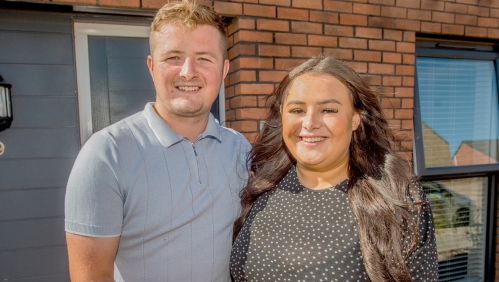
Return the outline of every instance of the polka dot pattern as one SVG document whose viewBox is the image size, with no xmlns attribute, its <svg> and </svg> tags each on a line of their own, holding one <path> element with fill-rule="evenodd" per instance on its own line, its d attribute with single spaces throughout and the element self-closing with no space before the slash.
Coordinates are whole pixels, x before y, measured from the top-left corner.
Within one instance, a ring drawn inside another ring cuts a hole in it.
<svg viewBox="0 0 499 282">
<path fill-rule="evenodd" d="M 261 195 L 254 204 L 243 227 L 237 237 L 232 250 L 230 266 L 234 281 L 369 281 L 363 265 L 356 222 L 349 206 L 347 191 L 348 179 L 329 189 L 317 190 L 308 189 L 300 184 L 297 178 L 296 169 L 293 167 L 275 188 Z M 428 239 L 432 239 L 428 246 L 424 245 L 408 259 L 412 276 L 418 281 L 436 281 L 436 252 L 434 234 L 427 227 Z M 432 222 L 420 220 L 421 226 L 432 226 Z M 418 254 L 430 252 L 430 258 Z M 426 214 L 431 216 L 429 209 Z"/>
</svg>

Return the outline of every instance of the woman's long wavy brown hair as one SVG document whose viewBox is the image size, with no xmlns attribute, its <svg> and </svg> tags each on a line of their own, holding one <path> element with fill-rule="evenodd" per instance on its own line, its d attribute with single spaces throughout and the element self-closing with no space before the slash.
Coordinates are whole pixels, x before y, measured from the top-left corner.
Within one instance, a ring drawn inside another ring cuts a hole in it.
<svg viewBox="0 0 499 282">
<path fill-rule="evenodd" d="M 293 80 L 306 73 L 328 74 L 338 79 L 349 89 L 354 110 L 361 116 L 360 126 L 354 131 L 349 148 L 349 176 L 348 193 L 350 205 L 356 219 L 359 233 L 362 256 L 366 272 L 372 281 L 413 281 L 404 261 L 420 241 L 418 223 L 414 220 L 421 211 L 419 194 L 415 185 L 410 185 L 413 178 L 410 164 L 395 153 L 397 142 L 395 136 L 383 114 L 376 94 L 356 72 L 341 62 L 331 57 L 323 56 L 310 59 L 290 72 L 269 97 L 270 109 L 261 133 L 255 142 L 249 156 L 251 171 L 248 185 L 241 191 L 242 215 L 234 224 L 234 237 L 239 232 L 255 200 L 263 193 L 273 188 L 296 162 L 285 146 L 282 133 L 281 105 Z"/>
</svg>

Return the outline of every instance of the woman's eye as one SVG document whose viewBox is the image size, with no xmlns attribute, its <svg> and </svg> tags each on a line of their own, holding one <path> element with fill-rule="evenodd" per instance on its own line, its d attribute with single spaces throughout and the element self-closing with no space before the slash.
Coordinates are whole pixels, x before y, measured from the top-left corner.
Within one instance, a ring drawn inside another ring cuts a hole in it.
<svg viewBox="0 0 499 282">
<path fill-rule="evenodd" d="M 289 113 L 296 114 L 304 113 L 305 112 L 301 109 L 297 108 L 292 108 L 294 109 L 290 109 L 289 112 Z"/>
<path fill-rule="evenodd" d="M 322 110 L 324 111 L 322 112 L 327 113 L 337 113 L 338 111 L 338 109 L 334 108 L 327 108 Z"/>
</svg>

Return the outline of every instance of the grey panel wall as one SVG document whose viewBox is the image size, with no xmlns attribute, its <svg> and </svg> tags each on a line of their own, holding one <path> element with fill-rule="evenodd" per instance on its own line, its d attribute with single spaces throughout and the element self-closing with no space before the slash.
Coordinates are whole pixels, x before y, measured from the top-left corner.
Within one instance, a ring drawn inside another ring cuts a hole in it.
<svg viewBox="0 0 499 282">
<path fill-rule="evenodd" d="M 69 173 L 79 149 L 78 111 L 77 104 L 72 23 L 70 15 L 45 12 L 32 12 L 0 9 L 0 73 L 7 83 L 12 84 L 14 121 L 11 128 L 0 133 L 0 142 L 4 143 L 6 148 L 5 153 L 0 156 L 0 281 L 68 281 L 67 259 L 64 235 L 64 201 L 65 187 Z"/>
</svg>

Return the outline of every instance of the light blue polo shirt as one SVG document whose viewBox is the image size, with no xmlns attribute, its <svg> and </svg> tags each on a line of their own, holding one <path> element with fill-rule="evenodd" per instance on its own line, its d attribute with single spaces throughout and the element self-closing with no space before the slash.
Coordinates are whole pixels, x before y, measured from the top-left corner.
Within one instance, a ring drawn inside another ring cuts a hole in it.
<svg viewBox="0 0 499 282">
<path fill-rule="evenodd" d="M 248 174 L 246 160 L 251 144 L 239 133 L 220 126 L 211 114 L 207 127 L 194 143 L 174 132 L 157 114 L 150 102 L 143 110 L 94 134 L 83 147 L 76 160 L 67 185 L 65 208 L 65 227 L 67 232 L 94 237 L 106 237 L 121 236 L 115 263 L 115 281 L 230 281 L 229 266 L 233 223 L 240 214 L 239 192 L 246 183 Z"/>
</svg>

